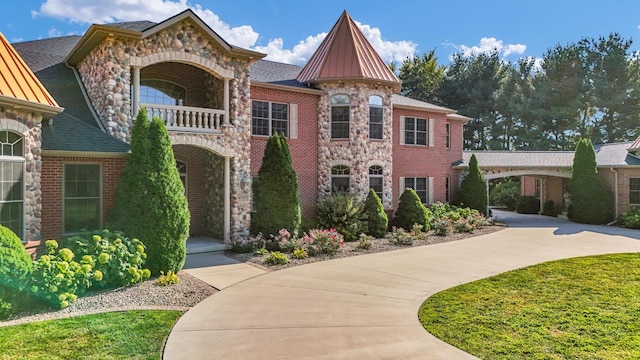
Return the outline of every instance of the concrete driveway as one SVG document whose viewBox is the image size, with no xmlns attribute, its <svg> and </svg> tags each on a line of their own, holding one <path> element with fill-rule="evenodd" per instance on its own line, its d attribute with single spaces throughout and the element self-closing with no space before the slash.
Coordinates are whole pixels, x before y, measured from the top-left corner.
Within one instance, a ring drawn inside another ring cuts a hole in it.
<svg viewBox="0 0 640 360">
<path fill-rule="evenodd" d="M 430 295 L 450 287 L 525 266 L 555 259 L 597 254 L 640 251 L 640 231 L 601 226 L 586 226 L 571 223 L 561 219 L 496 211 L 494 216 L 511 227 L 493 234 L 446 243 L 315 263 L 260 275 L 227 287 L 191 309 L 176 324 L 167 341 L 164 359 L 465 359 L 473 357 L 439 340 L 424 330 L 418 320 L 417 313 L 422 302 Z"/>
</svg>

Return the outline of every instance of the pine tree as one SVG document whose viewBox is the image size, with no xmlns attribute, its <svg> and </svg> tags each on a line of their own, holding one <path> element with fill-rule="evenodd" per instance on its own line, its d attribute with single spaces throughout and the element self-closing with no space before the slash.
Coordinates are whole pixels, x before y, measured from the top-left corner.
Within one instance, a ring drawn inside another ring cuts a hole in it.
<svg viewBox="0 0 640 360">
<path fill-rule="evenodd" d="M 141 109 L 132 132 L 131 154 L 117 191 L 116 202 L 110 227 L 142 241 L 147 247 L 147 259 L 145 264 L 155 276 L 168 271 L 178 272 L 183 266 L 186 256 L 186 240 L 188 236 L 190 217 L 183 185 L 178 174 L 169 136 L 162 120 L 156 117 L 149 123 L 145 110 Z"/>
<path fill-rule="evenodd" d="M 487 196 L 486 192 L 487 190 L 485 182 L 482 177 L 475 154 L 472 154 L 470 161 L 469 160 L 468 172 L 462 182 L 458 193 L 457 202 L 458 205 L 475 209 L 484 214 L 486 213 L 487 205 Z"/>
<path fill-rule="evenodd" d="M 254 235 L 260 233 L 266 235 L 277 234 L 280 229 L 286 229 L 293 234 L 297 234 L 300 228 L 301 220 L 301 210 L 300 199 L 296 174 L 292 166 L 291 156 L 284 136 L 274 134 L 267 142 L 257 180 L 253 184 L 255 211 L 252 216 L 251 231 Z"/>
<path fill-rule="evenodd" d="M 581 139 L 578 143 L 576 147 L 572 170 L 572 175 L 569 190 L 570 198 L 571 202 L 568 210 L 568 216 L 570 220 L 580 223 L 593 224 L 602 224 L 611 221 L 613 217 L 613 203 L 611 194 L 601 181 L 597 174 L 597 166 L 595 152 L 591 140 L 587 139 Z"/>
<path fill-rule="evenodd" d="M 362 220 L 361 224 L 363 228 L 362 230 L 367 234 L 379 238 L 384 237 L 387 232 L 388 226 L 388 218 L 380 198 L 373 189 L 370 189 L 364 204 L 362 215 Z"/>
<path fill-rule="evenodd" d="M 429 211 L 422 203 L 421 199 L 413 189 L 407 187 L 400 197 L 398 207 L 395 213 L 392 221 L 392 225 L 410 231 L 415 223 L 423 226 L 423 231 L 430 231 L 430 226 Z"/>
</svg>

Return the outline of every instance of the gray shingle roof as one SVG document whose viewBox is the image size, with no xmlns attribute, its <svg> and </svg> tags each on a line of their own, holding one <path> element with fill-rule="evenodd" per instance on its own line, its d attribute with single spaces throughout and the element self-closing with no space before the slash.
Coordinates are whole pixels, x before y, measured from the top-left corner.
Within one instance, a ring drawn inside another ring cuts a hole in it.
<svg viewBox="0 0 640 360">
<path fill-rule="evenodd" d="M 251 80 L 253 81 L 298 87 L 305 88 L 309 88 L 308 86 L 299 82 L 296 78 L 298 74 L 302 69 L 302 67 L 295 65 L 276 62 L 265 60 L 259 60 L 251 64 Z"/>
<path fill-rule="evenodd" d="M 61 107 L 65 109 L 62 113 L 54 117 L 52 126 L 43 123 L 42 150 L 76 151 L 91 152 L 128 152 L 129 145 L 105 133 L 91 111 L 82 93 L 73 71 L 62 62 L 66 56 L 77 43 L 80 38 L 79 36 L 67 36 L 12 44 L 20 55 Z"/>
<path fill-rule="evenodd" d="M 394 93 L 392 101 L 394 105 L 411 107 L 416 108 L 450 114 L 455 113 L 455 110 L 425 102 L 400 95 Z"/>
<path fill-rule="evenodd" d="M 142 32 L 158 24 L 150 21 L 132 21 L 130 22 L 123 22 L 104 24 L 104 26 L 108 26 L 116 28 L 135 31 Z"/>
<path fill-rule="evenodd" d="M 475 154 L 480 168 L 571 168 L 573 164 L 574 151 L 479 151 L 464 151 L 462 161 L 453 165 L 464 168 L 467 167 L 472 154 Z M 607 167 L 640 166 L 640 159 L 629 154 L 627 150 L 632 142 L 621 142 L 594 146 L 596 154 L 596 162 L 599 167 Z"/>
</svg>

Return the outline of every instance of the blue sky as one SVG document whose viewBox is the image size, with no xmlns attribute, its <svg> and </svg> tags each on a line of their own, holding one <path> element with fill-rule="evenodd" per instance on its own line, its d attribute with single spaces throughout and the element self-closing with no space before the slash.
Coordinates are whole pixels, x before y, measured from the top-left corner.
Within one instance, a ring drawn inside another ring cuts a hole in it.
<svg viewBox="0 0 640 360">
<path fill-rule="evenodd" d="M 555 45 L 579 41 L 584 36 L 592 37 L 605 36 L 612 32 L 618 32 L 626 39 L 635 39 L 633 50 L 640 50 L 640 0 L 537 0 L 452 0 L 448 1 L 416 0 L 381 1 L 377 0 L 223 0 L 24 0 L 4 2 L 0 15 L 0 31 L 12 42 L 25 41 L 72 34 L 80 35 L 93 23 L 102 23 L 141 20 L 161 21 L 189 7 L 230 43 L 268 53 L 267 59 L 303 65 L 343 11 L 347 10 L 382 56 L 385 61 L 399 60 L 435 49 L 440 62 L 447 63 L 454 52 L 486 51 L 498 47 L 504 59 L 514 61 L 521 57 L 541 57 L 546 49 Z"/>
</svg>

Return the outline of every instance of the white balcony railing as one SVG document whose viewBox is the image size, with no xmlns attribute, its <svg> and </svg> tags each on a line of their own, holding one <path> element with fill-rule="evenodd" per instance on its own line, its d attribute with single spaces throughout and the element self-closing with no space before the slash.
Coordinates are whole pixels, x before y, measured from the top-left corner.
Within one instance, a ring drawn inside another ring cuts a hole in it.
<svg viewBox="0 0 640 360">
<path fill-rule="evenodd" d="M 140 106 L 145 107 L 149 117 L 158 117 L 163 120 L 168 131 L 192 132 L 209 133 L 221 133 L 224 120 L 227 115 L 224 110 L 182 106 L 176 106 L 156 104 L 142 104 L 141 102 Z"/>
</svg>

